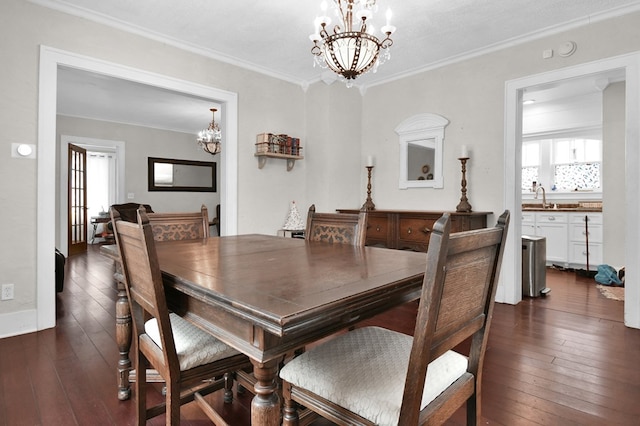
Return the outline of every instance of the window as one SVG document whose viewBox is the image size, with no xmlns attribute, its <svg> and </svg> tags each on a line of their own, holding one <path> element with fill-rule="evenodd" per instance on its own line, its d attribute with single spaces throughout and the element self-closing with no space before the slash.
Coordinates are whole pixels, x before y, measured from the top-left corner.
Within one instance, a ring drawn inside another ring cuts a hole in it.
<svg viewBox="0 0 640 426">
<path fill-rule="evenodd" d="M 584 190 L 601 191 L 601 185 L 601 141 L 593 139 L 561 139 L 552 141 L 553 151 L 553 156 L 552 160 L 554 176 L 553 181 L 558 191 L 577 191 Z"/>
<path fill-rule="evenodd" d="M 540 141 L 535 141 L 533 142 L 524 142 L 522 148 L 522 190 L 525 191 L 532 189 L 533 182 L 539 182 L 540 151 Z"/>
<path fill-rule="evenodd" d="M 534 185 L 542 185 L 548 190 L 561 193 L 584 191 L 600 192 L 602 187 L 601 179 L 602 167 L 602 140 L 591 137 L 559 137 L 555 138 L 532 140 L 523 142 L 522 151 L 522 192 L 531 192 Z"/>
</svg>

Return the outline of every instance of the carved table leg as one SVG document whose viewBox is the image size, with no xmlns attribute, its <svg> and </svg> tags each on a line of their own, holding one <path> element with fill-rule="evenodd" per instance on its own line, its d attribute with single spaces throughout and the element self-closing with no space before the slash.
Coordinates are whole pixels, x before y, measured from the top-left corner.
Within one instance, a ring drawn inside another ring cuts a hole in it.
<svg viewBox="0 0 640 426">
<path fill-rule="evenodd" d="M 277 390 L 276 376 L 278 370 L 279 360 L 275 359 L 266 363 L 260 363 L 252 360 L 253 368 L 253 375 L 257 381 L 254 387 L 255 391 L 255 395 L 252 401 L 251 410 L 251 424 L 256 425 L 275 426 L 280 424 L 281 409 L 280 404 L 280 400 Z"/>
<path fill-rule="evenodd" d="M 119 352 L 118 371 L 118 400 L 125 400 L 129 399 L 131 394 L 129 376 L 132 366 L 129 356 L 132 338 L 132 319 L 125 287 L 121 280 L 116 279 L 118 291 L 118 297 L 116 303 L 116 340 Z"/>
</svg>

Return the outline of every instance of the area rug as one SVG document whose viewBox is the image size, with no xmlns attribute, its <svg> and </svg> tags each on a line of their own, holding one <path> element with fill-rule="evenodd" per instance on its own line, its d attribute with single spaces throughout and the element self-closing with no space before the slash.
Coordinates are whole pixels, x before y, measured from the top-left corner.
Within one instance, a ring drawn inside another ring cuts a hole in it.
<svg viewBox="0 0 640 426">
<path fill-rule="evenodd" d="M 608 286 L 597 284 L 597 288 L 600 290 L 601 294 L 605 296 L 606 298 L 620 301 L 624 301 L 624 287 Z"/>
</svg>

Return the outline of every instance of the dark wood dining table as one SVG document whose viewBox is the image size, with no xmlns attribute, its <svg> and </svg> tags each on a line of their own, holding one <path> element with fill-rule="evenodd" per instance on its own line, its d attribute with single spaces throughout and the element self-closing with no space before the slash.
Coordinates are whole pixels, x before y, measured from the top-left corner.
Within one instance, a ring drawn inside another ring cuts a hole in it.
<svg viewBox="0 0 640 426">
<path fill-rule="evenodd" d="M 306 241 L 299 239 L 254 234 L 185 241 L 157 242 L 156 246 L 159 262 L 167 292 L 167 299 L 171 309 L 210 332 L 224 342 L 250 357 L 256 382 L 251 411 L 252 425 L 275 425 L 280 423 L 281 402 L 276 391 L 278 366 L 286 354 L 391 308 L 418 299 L 426 266 L 426 253 Z"/>
</svg>

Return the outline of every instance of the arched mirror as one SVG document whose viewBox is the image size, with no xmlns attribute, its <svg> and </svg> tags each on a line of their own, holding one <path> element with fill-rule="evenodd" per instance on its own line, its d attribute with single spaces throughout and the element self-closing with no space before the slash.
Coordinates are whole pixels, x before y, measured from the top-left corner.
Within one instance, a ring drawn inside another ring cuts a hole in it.
<svg viewBox="0 0 640 426">
<path fill-rule="evenodd" d="M 410 117 L 398 125 L 395 130 L 399 137 L 400 149 L 400 161 L 399 188 L 404 189 L 415 187 L 443 188 L 443 167 L 442 163 L 444 134 L 444 129 L 450 122 L 445 118 L 437 114 L 425 113 Z"/>
</svg>

